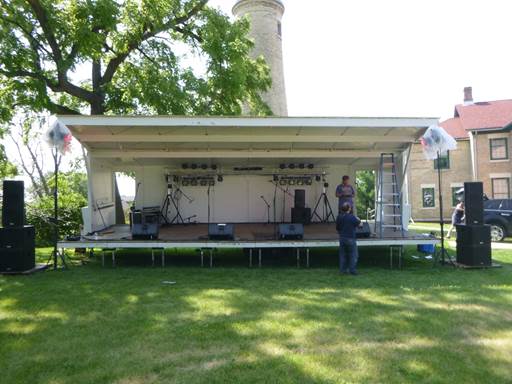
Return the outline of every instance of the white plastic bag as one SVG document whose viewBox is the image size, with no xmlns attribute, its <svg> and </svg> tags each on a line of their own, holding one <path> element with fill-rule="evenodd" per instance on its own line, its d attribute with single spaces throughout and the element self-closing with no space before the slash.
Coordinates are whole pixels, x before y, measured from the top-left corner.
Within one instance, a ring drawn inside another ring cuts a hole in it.
<svg viewBox="0 0 512 384">
<path fill-rule="evenodd" d="M 64 154 L 69 151 L 72 139 L 72 135 L 69 129 L 63 124 L 56 120 L 51 126 L 46 133 L 45 137 L 46 141 L 50 147 L 55 148 L 62 154 Z"/>
<path fill-rule="evenodd" d="M 457 149 L 457 143 L 455 139 L 451 136 L 441 127 L 437 125 L 431 125 L 420 139 L 425 157 L 430 160 L 438 159 L 438 154 L 441 156 L 446 155 L 447 151 Z"/>
</svg>

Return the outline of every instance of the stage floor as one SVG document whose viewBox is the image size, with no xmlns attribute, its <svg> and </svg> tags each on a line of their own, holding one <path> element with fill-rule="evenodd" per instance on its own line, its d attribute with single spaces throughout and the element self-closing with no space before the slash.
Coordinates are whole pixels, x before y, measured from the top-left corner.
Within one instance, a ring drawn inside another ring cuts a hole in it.
<svg viewBox="0 0 512 384">
<path fill-rule="evenodd" d="M 277 227 L 273 224 L 251 223 L 234 224 L 235 240 L 223 241 L 208 240 L 208 224 L 200 224 L 172 225 L 160 228 L 159 238 L 155 240 L 132 240 L 130 228 L 127 224 L 114 226 L 102 232 L 96 236 L 87 236 L 78 241 L 62 241 L 58 243 L 61 248 L 190 248 L 278 248 L 286 247 L 301 248 L 329 247 L 338 246 L 338 237 L 334 223 L 314 223 L 304 226 L 304 238 L 300 240 L 277 240 L 275 234 Z M 409 232 L 402 232 L 386 231 L 382 237 L 371 237 L 358 239 L 358 246 L 392 246 L 426 244 L 437 244 L 439 240 Z"/>
</svg>

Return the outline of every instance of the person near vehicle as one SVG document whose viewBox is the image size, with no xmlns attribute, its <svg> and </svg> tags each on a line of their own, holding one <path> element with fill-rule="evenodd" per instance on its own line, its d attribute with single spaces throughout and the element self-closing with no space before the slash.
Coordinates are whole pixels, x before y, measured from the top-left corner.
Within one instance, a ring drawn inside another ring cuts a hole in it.
<svg viewBox="0 0 512 384">
<path fill-rule="evenodd" d="M 339 234 L 339 261 L 340 273 L 349 273 L 353 275 L 357 275 L 356 266 L 357 266 L 358 254 L 356 236 L 356 228 L 361 225 L 361 220 L 352 214 L 350 203 L 346 202 L 341 207 L 341 212 L 338 216 L 336 222 L 336 229 Z"/>
<path fill-rule="evenodd" d="M 338 185 L 336 189 L 336 196 L 339 202 L 338 208 L 339 206 L 339 213 L 341 213 L 341 209 L 343 204 L 347 203 L 350 205 L 352 212 L 354 209 L 354 204 L 353 200 L 355 196 L 355 190 L 350 183 L 350 179 L 348 175 L 344 175 L 342 178 L 342 184 Z"/>
<path fill-rule="evenodd" d="M 451 225 L 448 231 L 447 238 L 450 238 L 452 232 L 455 227 L 455 225 L 463 223 L 464 218 L 465 214 L 464 215 L 465 210 L 464 203 L 463 201 L 460 201 L 456 206 L 452 215 L 451 224 Z"/>
</svg>

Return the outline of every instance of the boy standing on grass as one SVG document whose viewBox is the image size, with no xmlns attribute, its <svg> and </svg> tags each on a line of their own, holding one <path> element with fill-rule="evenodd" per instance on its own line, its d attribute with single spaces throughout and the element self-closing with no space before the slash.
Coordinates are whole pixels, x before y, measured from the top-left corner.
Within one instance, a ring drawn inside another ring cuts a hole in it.
<svg viewBox="0 0 512 384">
<path fill-rule="evenodd" d="M 358 255 L 356 236 L 356 228 L 361 225 L 361 220 L 351 213 L 351 206 L 348 202 L 341 205 L 341 212 L 338 216 L 336 222 L 336 229 L 339 234 L 340 247 L 339 250 L 339 257 L 340 273 L 346 273 L 350 272 L 351 275 L 357 275 L 356 267 L 357 263 Z"/>
</svg>

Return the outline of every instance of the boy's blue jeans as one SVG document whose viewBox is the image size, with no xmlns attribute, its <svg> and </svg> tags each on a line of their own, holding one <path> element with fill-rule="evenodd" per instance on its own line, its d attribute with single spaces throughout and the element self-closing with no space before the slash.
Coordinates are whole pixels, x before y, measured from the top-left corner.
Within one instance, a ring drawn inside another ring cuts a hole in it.
<svg viewBox="0 0 512 384">
<path fill-rule="evenodd" d="M 356 240 L 357 239 L 340 237 L 339 258 L 340 272 L 345 272 L 350 271 L 350 273 L 355 273 L 358 257 L 357 243 Z"/>
</svg>

